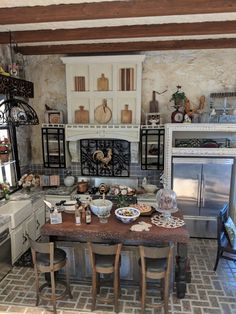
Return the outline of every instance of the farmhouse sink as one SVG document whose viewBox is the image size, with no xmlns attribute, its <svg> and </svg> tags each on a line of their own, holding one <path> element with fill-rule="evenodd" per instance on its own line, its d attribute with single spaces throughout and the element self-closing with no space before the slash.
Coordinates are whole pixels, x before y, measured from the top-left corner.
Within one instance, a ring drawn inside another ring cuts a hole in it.
<svg viewBox="0 0 236 314">
<path fill-rule="evenodd" d="M 32 205 L 31 200 L 23 200 L 19 201 L 10 201 L 0 207 L 0 215 L 6 216 L 10 216 L 11 222 L 11 229 L 13 229 L 15 228 L 25 220 L 32 212 Z"/>
</svg>

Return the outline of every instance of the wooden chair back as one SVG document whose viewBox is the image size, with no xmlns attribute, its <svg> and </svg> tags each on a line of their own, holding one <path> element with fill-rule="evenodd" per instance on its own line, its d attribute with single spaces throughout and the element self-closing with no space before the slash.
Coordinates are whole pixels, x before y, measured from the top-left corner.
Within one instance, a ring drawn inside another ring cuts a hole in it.
<svg viewBox="0 0 236 314">
<path fill-rule="evenodd" d="M 110 273 L 114 272 L 114 269 L 118 269 L 119 265 L 121 249 L 122 248 L 122 244 L 116 244 L 112 245 L 108 244 L 101 244 L 89 242 L 88 241 L 88 245 L 92 269 L 102 273 Z M 111 268 L 105 267 L 104 268 L 100 267 L 98 268 L 96 265 L 96 255 L 105 256 L 114 256 L 114 264 Z"/>
<path fill-rule="evenodd" d="M 41 272 L 45 272 L 56 271 L 61 268 L 63 267 L 66 262 L 66 260 L 61 263 L 55 265 L 54 262 L 54 243 L 52 242 L 46 243 L 36 242 L 29 238 L 30 247 L 31 247 L 32 258 L 33 264 L 36 269 Z M 49 264 L 48 266 L 42 265 L 41 266 L 39 262 L 38 264 L 37 255 L 38 254 L 48 254 L 49 260 Z"/>
<path fill-rule="evenodd" d="M 171 273 L 173 258 L 173 253 L 174 247 L 173 243 L 172 243 L 167 246 L 163 247 L 155 247 L 139 246 L 140 255 L 141 261 L 141 265 L 142 273 L 148 278 L 154 279 L 169 278 Z M 166 259 L 166 268 L 159 272 L 152 272 L 147 271 L 146 263 L 147 259 L 154 259 L 158 261 L 159 260 Z"/>
<path fill-rule="evenodd" d="M 224 204 L 226 205 L 220 210 L 218 217 L 217 215 L 217 238 L 218 246 L 221 246 L 222 244 L 222 242 L 226 237 L 228 241 L 229 240 L 228 237 L 224 224 L 227 220 L 229 216 L 229 209 L 228 204 Z"/>
</svg>

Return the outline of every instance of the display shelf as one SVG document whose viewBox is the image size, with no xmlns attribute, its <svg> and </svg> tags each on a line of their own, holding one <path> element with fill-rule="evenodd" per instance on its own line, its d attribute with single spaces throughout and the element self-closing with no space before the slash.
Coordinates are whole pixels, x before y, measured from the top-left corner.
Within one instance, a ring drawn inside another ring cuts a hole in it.
<svg viewBox="0 0 236 314">
<path fill-rule="evenodd" d="M 43 127 L 42 130 L 42 139 L 43 159 L 44 167 L 47 168 L 65 168 L 66 166 L 66 156 L 65 135 L 65 131 L 64 126 L 60 125 L 60 127 L 53 127 L 55 126 L 47 127 Z"/>
<path fill-rule="evenodd" d="M 158 125 L 155 129 L 154 127 L 149 128 L 145 126 L 141 126 L 140 140 L 141 162 L 141 169 L 145 170 L 149 170 L 153 169 L 162 170 L 164 165 L 164 128 L 159 126 Z"/>
<path fill-rule="evenodd" d="M 91 124 L 104 124 L 104 122 L 109 125 L 122 124 L 121 112 L 126 104 L 132 112 L 132 118 L 125 123 L 134 124 L 140 124 L 141 118 L 141 85 L 142 63 L 144 59 L 144 55 L 121 55 L 119 56 L 80 57 L 65 57 L 61 59 L 66 66 L 67 99 L 68 119 L 68 123 L 73 124 L 77 122 Z M 79 116 L 82 114 L 78 111 L 81 105 L 88 114 L 88 118 L 84 121 L 80 119 L 75 119 L 75 115 Z M 104 113 L 109 110 L 109 117 L 104 121 Z M 105 99 L 107 106 L 103 106 Z"/>
</svg>

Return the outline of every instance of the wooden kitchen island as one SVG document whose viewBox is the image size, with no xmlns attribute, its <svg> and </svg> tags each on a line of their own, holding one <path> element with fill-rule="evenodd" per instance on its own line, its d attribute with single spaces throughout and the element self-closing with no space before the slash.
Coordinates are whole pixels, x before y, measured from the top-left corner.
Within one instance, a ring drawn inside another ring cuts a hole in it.
<svg viewBox="0 0 236 314">
<path fill-rule="evenodd" d="M 123 243 L 121 262 L 121 281 L 125 284 L 139 284 L 140 278 L 140 271 L 138 262 L 139 256 L 138 245 L 141 244 L 153 246 L 157 246 L 169 242 L 174 242 L 176 245 L 176 261 L 175 274 L 177 294 L 178 298 L 184 298 L 186 289 L 186 284 L 190 279 L 190 269 L 188 265 L 187 251 L 187 247 L 189 239 L 189 234 L 185 226 L 177 228 L 171 229 L 160 227 L 153 225 L 149 231 L 136 232 L 130 231 L 131 224 L 125 224 L 116 219 L 113 209 L 107 224 L 100 223 L 98 217 L 92 215 L 92 222 L 88 225 L 84 224 L 78 225 L 75 224 L 75 218 L 73 214 L 63 213 L 63 224 L 53 225 L 47 222 L 41 229 L 41 233 L 43 237 L 47 237 L 48 240 L 56 242 L 57 246 L 62 248 L 67 252 L 70 264 L 71 276 L 72 281 L 83 281 L 91 282 L 91 270 L 87 246 L 87 241 L 106 243 Z M 133 224 L 143 221 L 150 223 L 150 217 L 140 216 Z M 173 215 L 183 218 L 180 211 Z"/>
</svg>

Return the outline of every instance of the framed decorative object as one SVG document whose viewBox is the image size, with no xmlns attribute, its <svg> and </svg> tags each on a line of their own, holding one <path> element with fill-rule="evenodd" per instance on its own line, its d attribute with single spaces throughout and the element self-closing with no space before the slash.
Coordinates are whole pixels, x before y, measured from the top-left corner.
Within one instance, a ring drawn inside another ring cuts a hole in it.
<svg viewBox="0 0 236 314">
<path fill-rule="evenodd" d="M 49 110 L 45 112 L 45 123 L 54 124 L 59 124 L 63 123 L 63 115 L 62 111 L 50 110 Z"/>
<path fill-rule="evenodd" d="M 160 113 L 146 113 L 146 125 L 150 125 L 155 126 L 160 124 Z"/>
</svg>

